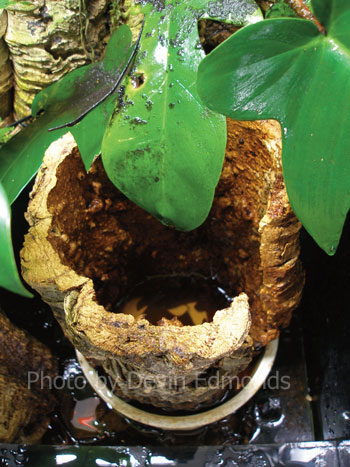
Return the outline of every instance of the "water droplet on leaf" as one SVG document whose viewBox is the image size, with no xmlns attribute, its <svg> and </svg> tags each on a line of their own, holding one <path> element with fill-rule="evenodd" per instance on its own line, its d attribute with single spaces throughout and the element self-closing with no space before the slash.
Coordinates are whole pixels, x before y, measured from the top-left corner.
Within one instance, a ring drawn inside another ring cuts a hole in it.
<svg viewBox="0 0 350 467">
<path fill-rule="evenodd" d="M 151 110 L 153 105 L 153 102 L 149 99 L 148 99 L 145 104 L 145 105 L 147 109 L 147 110 Z"/>
<path fill-rule="evenodd" d="M 139 125 L 147 124 L 147 121 L 143 119 L 140 118 L 140 117 L 137 117 L 133 118 L 130 122 L 130 124 Z"/>
</svg>

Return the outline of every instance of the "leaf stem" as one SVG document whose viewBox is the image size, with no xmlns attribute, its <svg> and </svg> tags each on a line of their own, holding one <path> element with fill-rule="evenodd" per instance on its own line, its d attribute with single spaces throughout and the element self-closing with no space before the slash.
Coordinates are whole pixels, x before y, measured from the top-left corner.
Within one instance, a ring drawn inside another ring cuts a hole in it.
<svg viewBox="0 0 350 467">
<path fill-rule="evenodd" d="M 317 27 L 320 32 L 325 35 L 326 33 L 324 26 L 322 25 L 312 13 L 308 7 L 305 3 L 304 0 L 285 0 L 291 7 L 300 18 L 306 19 L 312 21 Z"/>
</svg>

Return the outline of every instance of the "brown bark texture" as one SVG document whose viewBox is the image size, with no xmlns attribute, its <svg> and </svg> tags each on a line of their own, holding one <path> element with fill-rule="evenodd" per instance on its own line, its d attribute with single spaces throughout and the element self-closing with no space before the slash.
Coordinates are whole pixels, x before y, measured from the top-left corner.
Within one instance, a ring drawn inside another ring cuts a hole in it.
<svg viewBox="0 0 350 467">
<path fill-rule="evenodd" d="M 86 356 L 97 360 L 117 383 L 116 392 L 124 397 L 168 408 L 193 408 L 219 398 L 226 387 L 212 391 L 192 384 L 198 376 L 217 374 L 233 378 L 249 363 L 253 351 L 277 337 L 281 327 L 288 325 L 292 311 L 300 301 L 304 277 L 298 257 L 299 251 L 298 237 L 300 226 L 289 205 L 283 180 L 280 157 L 281 147 L 280 126 L 274 121 L 248 122 L 234 122 L 228 119 L 228 141 L 224 166 L 209 217 L 201 227 L 192 232 L 179 232 L 164 226 L 124 197 L 109 181 L 98 157 L 87 175 L 74 142 L 69 133 L 53 144 L 46 153 L 43 165 L 36 179 L 27 214 L 30 227 L 21 255 L 24 279 L 49 303 L 68 338 Z M 152 325 L 145 319 L 136 320 L 133 316 L 115 312 L 116 303 L 146 277 L 177 275 L 214 276 L 232 296 L 238 295 L 229 308 L 217 312 L 212 322 L 196 326 Z M 138 381 L 146 379 L 153 382 L 130 391 L 130 374 L 138 375 Z M 184 386 L 167 387 L 163 377 L 179 378 Z"/>
<path fill-rule="evenodd" d="M 4 40 L 4 36 L 7 28 L 7 13 L 4 9 L 0 14 L 0 117 L 2 120 L 0 127 L 10 123 L 10 118 L 12 111 L 12 97 L 13 77 L 11 64 L 9 58 L 9 53 L 8 48 Z"/>
<path fill-rule="evenodd" d="M 42 344 L 24 331 L 14 326 L 4 314 L 0 312 L 0 437 L 0 441 L 4 443 L 37 443 L 47 430 L 50 420 L 49 415 L 55 406 L 55 399 L 50 390 L 48 378 L 54 378 L 57 374 L 57 365 L 49 350 Z"/>
<path fill-rule="evenodd" d="M 0 20 L 0 69 L 2 81 L 2 64 L 7 53 L 13 68 L 14 98 L 13 105 L 15 114 L 18 119 L 31 114 L 31 102 L 37 93 L 69 72 L 94 60 L 99 59 L 106 45 L 104 41 L 109 32 L 108 19 L 109 0 L 32 0 L 29 5 L 25 5 L 20 2 L 13 4 L 3 11 Z M 4 22 L 8 23 L 4 32 L 3 28 Z M 0 94 L 2 91 L 2 84 L 0 80 Z M 6 66 L 11 70 L 8 62 Z"/>
</svg>

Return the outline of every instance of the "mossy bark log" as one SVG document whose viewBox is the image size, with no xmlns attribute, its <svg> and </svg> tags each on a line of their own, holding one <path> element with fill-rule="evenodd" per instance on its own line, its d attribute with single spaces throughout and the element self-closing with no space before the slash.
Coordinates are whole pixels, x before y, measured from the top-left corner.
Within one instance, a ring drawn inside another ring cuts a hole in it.
<svg viewBox="0 0 350 467">
<path fill-rule="evenodd" d="M 199 229 L 186 233 L 167 228 L 125 198 L 107 179 L 99 159 L 95 160 L 90 172 L 86 174 L 73 139 L 69 134 L 52 145 L 47 152 L 32 193 L 27 218 L 31 226 L 21 254 L 24 279 L 50 304 L 67 336 L 84 355 L 98 360 L 117 383 L 116 392 L 125 397 L 169 408 L 194 408 L 200 403 L 208 403 L 220 397 L 225 387 L 212 391 L 205 387 L 195 392 L 193 382 L 201 374 L 226 376 L 226 384 L 249 363 L 254 348 L 259 348 L 278 336 L 280 327 L 288 325 L 292 310 L 299 304 L 304 278 L 299 259 L 298 233 L 300 226 L 289 205 L 282 176 L 280 158 L 281 145 L 280 128 L 276 122 L 235 122 L 228 120 L 228 142 L 224 167 L 209 218 Z M 114 312 L 115 303 L 143 278 L 169 274 L 199 274 L 205 277 L 215 276 L 231 296 L 241 293 L 230 308 L 216 313 L 213 322 L 195 326 L 153 326 L 145 319 L 137 320 L 132 316 Z M 130 390 L 130 373 L 138 375 L 139 380 L 152 381 L 152 387 L 139 385 L 136 390 Z M 186 385 L 183 389 L 164 387 L 164 378 L 179 377 Z M 250 321 L 246 293 L 249 299 Z"/>
</svg>

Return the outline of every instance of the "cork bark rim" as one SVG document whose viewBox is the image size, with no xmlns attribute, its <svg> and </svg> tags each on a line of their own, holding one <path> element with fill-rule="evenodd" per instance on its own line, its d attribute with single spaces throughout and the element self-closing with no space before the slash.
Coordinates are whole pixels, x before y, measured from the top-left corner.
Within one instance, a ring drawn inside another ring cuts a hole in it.
<svg viewBox="0 0 350 467">
<path fill-rule="evenodd" d="M 251 379 L 247 385 L 234 396 L 226 402 L 212 409 L 196 414 L 183 416 L 159 415 L 148 412 L 135 407 L 129 404 L 111 392 L 104 383 L 100 380 L 96 370 L 92 367 L 81 353 L 76 349 L 77 359 L 86 378 L 96 393 L 118 413 L 128 418 L 143 424 L 166 430 L 192 430 L 218 421 L 235 412 L 254 396 L 266 380 L 271 370 L 275 360 L 278 348 L 278 338 L 267 344 L 264 351 L 251 375 Z"/>
</svg>

